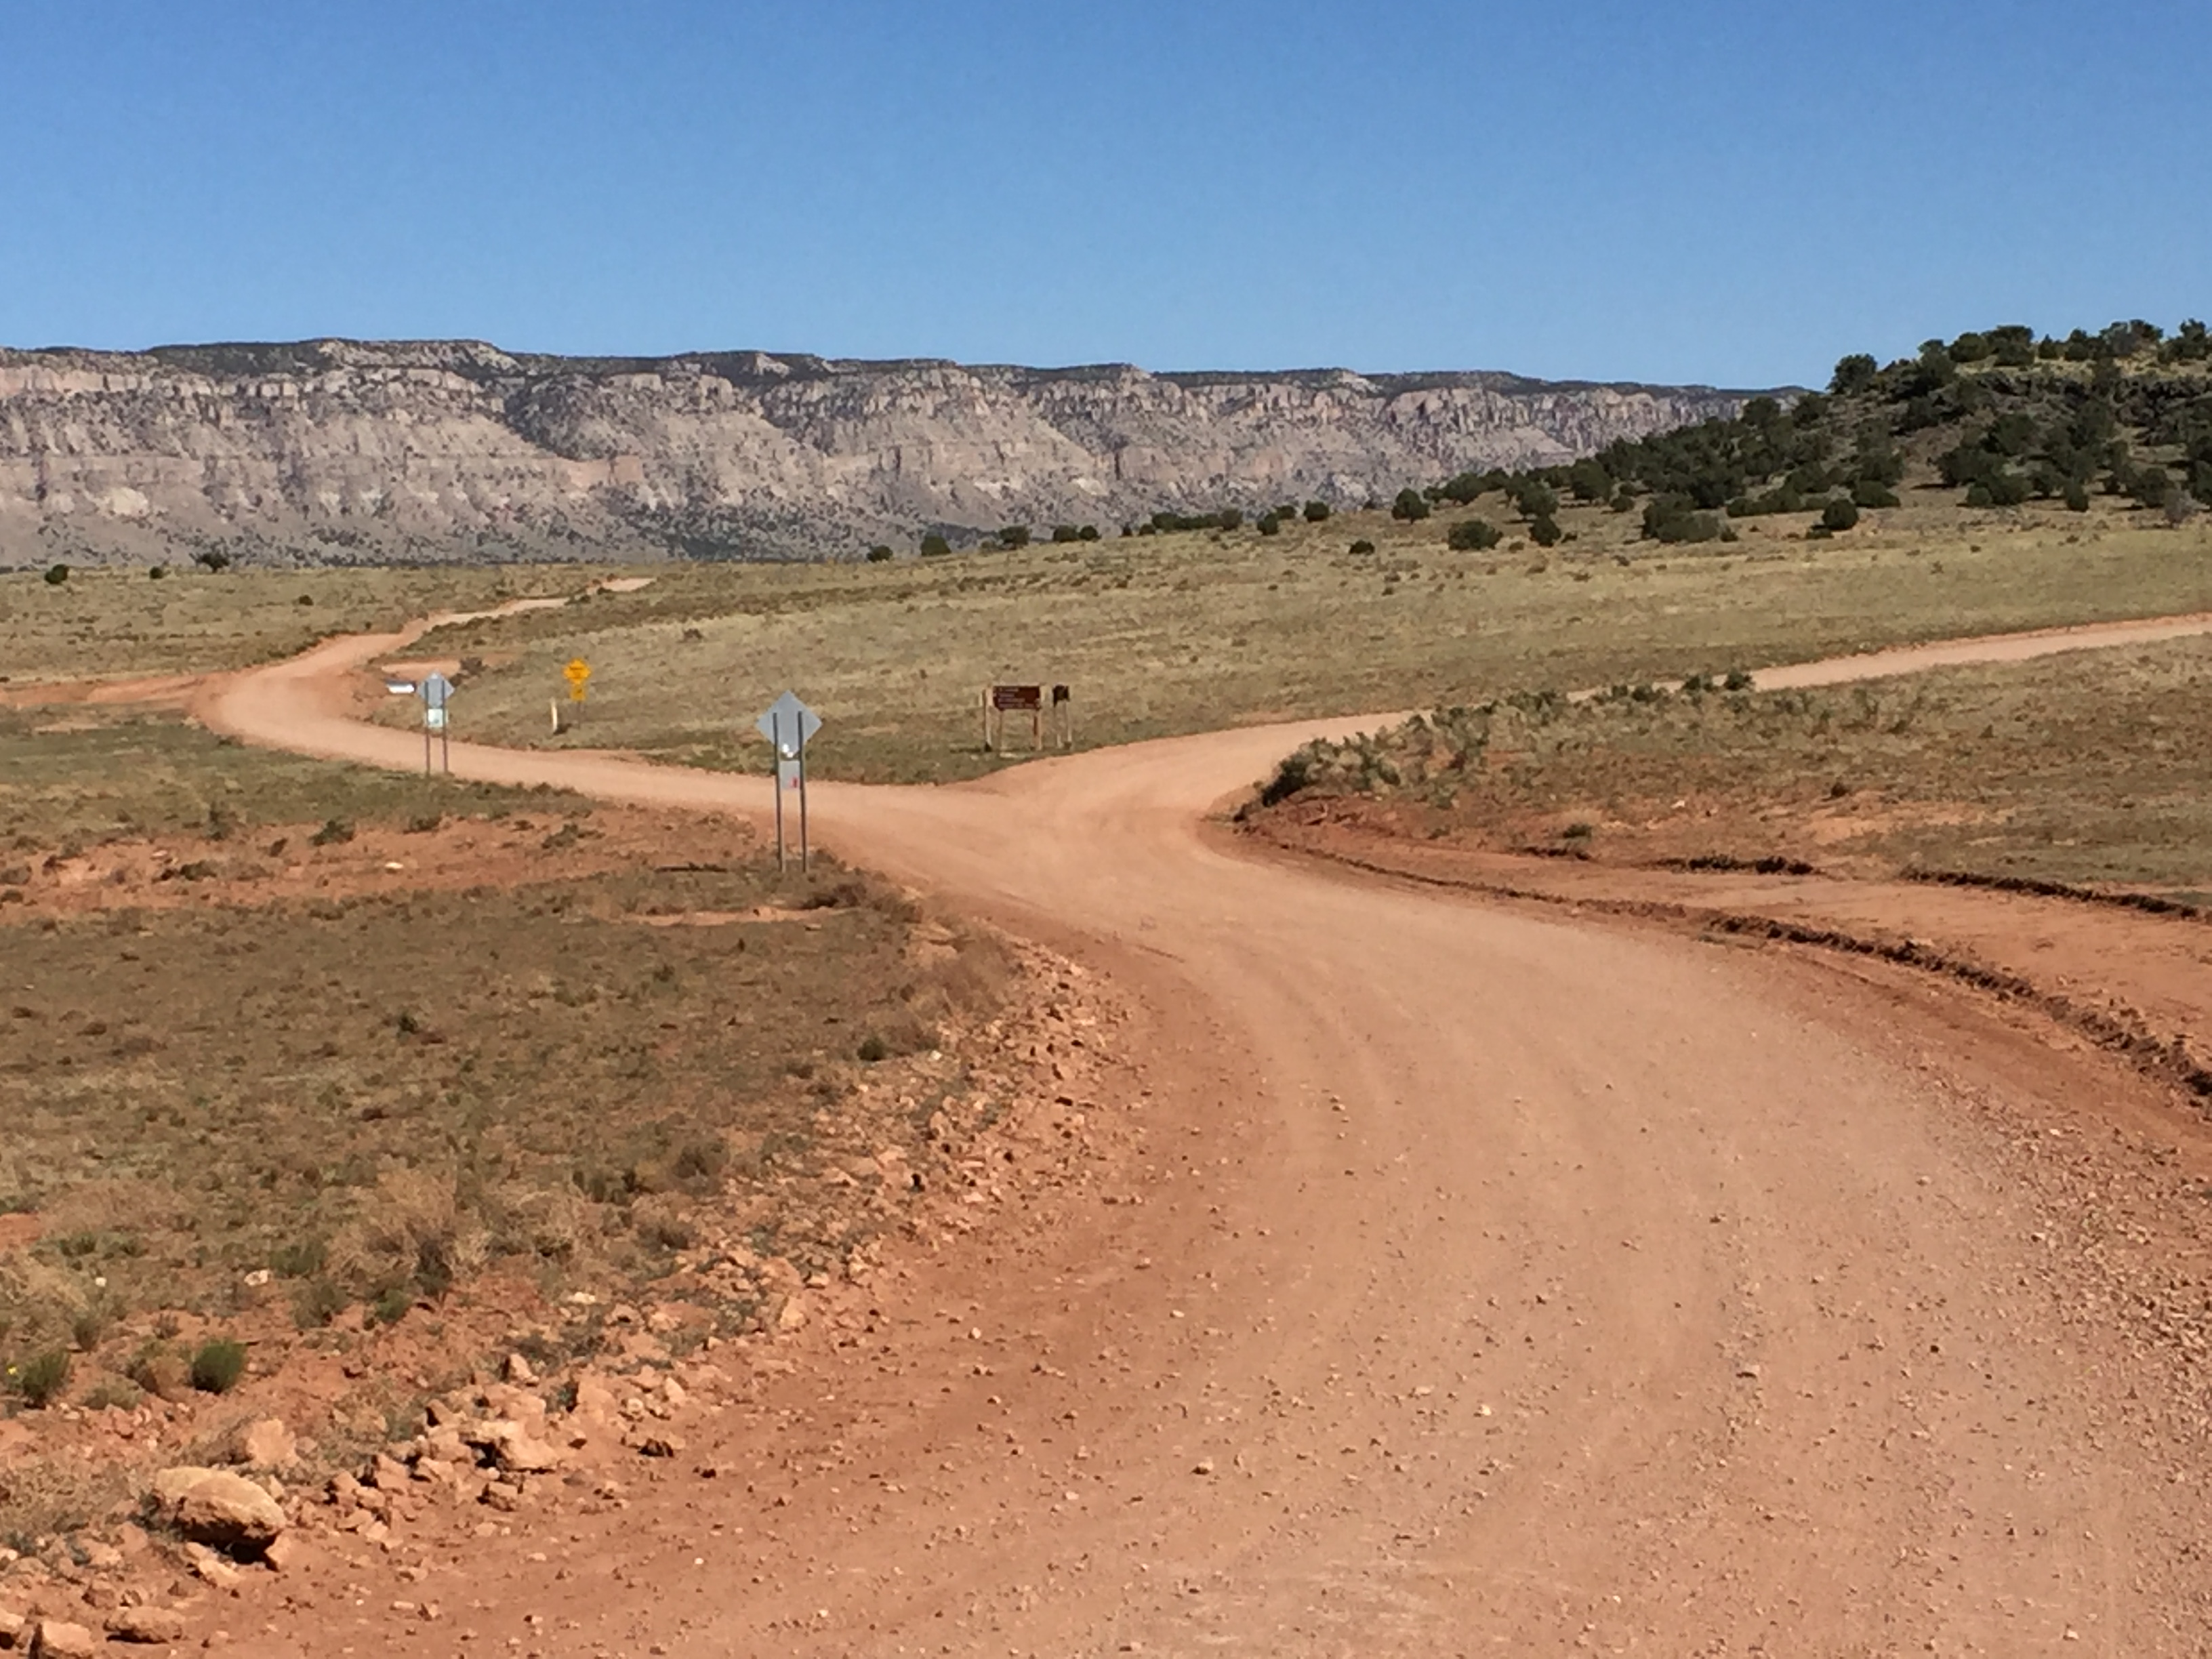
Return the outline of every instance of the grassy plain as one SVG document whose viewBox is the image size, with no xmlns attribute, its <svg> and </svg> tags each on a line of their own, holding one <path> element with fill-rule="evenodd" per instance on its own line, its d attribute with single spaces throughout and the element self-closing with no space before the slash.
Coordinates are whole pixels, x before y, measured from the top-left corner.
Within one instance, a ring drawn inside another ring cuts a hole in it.
<svg viewBox="0 0 2212 1659">
<path fill-rule="evenodd" d="M 1560 522 L 1577 538 L 1544 552 L 1514 534 L 1489 553 L 1453 552 L 1443 543 L 1455 510 L 1411 526 L 1370 511 L 1262 538 L 1254 529 L 1136 538 L 875 565 L 665 568 L 648 588 L 430 635 L 423 652 L 487 658 L 455 705 L 460 730 L 501 744 L 614 746 L 696 765 L 762 769 L 767 761 L 752 716 L 788 686 L 825 715 L 812 760 L 823 774 L 877 781 L 954 780 L 1005 763 L 981 750 L 977 696 L 990 681 L 1066 682 L 1073 689 L 1081 747 L 1289 717 L 1473 701 L 1516 689 L 1569 687 L 1763 665 L 1891 642 L 2212 607 L 2212 524 L 2176 529 L 2100 499 L 2086 515 L 2052 510 L 1961 513 L 1955 492 L 1907 490 L 1908 502 L 1830 540 L 1805 540 L 1802 518 L 1742 520 L 1740 540 L 1689 549 L 1637 541 L 1635 514 L 1570 507 Z M 580 654 L 594 669 L 584 723 L 560 738 L 549 735 L 548 698 L 564 693 L 559 665 Z M 1515 532 L 1493 496 L 1475 509 Z"/>
<path fill-rule="evenodd" d="M 46 682 L 193 674 L 233 668 L 292 654 L 331 635 L 387 629 L 428 612 L 491 605 L 514 597 L 571 593 L 592 579 L 593 572 L 577 567 L 367 567 L 293 570 L 231 569 L 215 574 L 185 564 L 157 581 L 141 571 L 77 570 L 57 586 L 30 572 L 0 573 L 0 690 L 16 690 Z"/>
<path fill-rule="evenodd" d="M 817 1138 L 816 1111 L 848 1094 L 868 1038 L 900 1054 L 930 1046 L 926 981 L 905 953 L 914 915 L 896 896 L 850 876 L 781 883 L 769 865 L 668 872 L 646 865 L 586 878 L 464 892 L 373 894 L 260 906 L 110 911 L 9 929 L 10 1055 L 0 1067 L 0 1211 L 36 1211 L 40 1242 L 0 1279 L 0 1344 L 30 1348 L 153 1310 L 235 1315 L 245 1273 L 272 1267 L 311 1324 L 352 1303 L 439 1293 L 484 1261 L 504 1256 L 578 1275 L 664 1273 L 693 1203 L 734 1179 L 796 1166 Z M 788 1247 L 818 1267 L 841 1241 L 803 1238 Z M 670 925 L 702 913 L 715 925 Z"/>
<path fill-rule="evenodd" d="M 1838 872 L 1886 875 L 1913 867 L 2065 882 L 2152 886 L 2203 899 L 2212 891 L 2212 753 L 2197 736 L 2212 724 L 2212 640 L 2066 653 L 2024 664 L 1956 668 L 1826 690 L 1660 694 L 1525 708 L 1449 710 L 1351 744 L 1315 746 L 1296 763 L 1309 810 L 1336 794 L 1372 797 L 1401 835 L 1467 840 L 1502 849 L 1536 847 L 1620 861 L 1790 859 Z"/>
<path fill-rule="evenodd" d="M 171 710 L 75 706 L 0 708 L 0 867 L 10 866 L 32 852 L 73 854 L 88 847 L 132 837 L 189 836 L 241 844 L 257 831 L 326 823 L 403 825 L 427 818 L 484 814 L 528 807 L 579 814 L 590 809 L 582 799 L 548 791 L 520 791 L 375 771 L 253 749 L 216 736 Z"/>
</svg>

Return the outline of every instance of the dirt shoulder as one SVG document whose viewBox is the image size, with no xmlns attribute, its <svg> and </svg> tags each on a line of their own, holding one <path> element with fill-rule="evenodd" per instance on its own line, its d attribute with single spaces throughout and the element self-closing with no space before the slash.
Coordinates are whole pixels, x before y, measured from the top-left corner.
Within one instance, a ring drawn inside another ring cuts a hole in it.
<svg viewBox="0 0 2212 1659">
<path fill-rule="evenodd" d="M 1937 881 L 1856 878 L 1754 868 L 1692 870 L 1626 866 L 1574 856 L 1507 853 L 1407 836 L 1404 814 L 1385 803 L 1340 798 L 1299 801 L 1250 815 L 1238 826 L 1243 840 L 1383 876 L 1588 914 L 1613 915 L 1745 939 L 1771 939 L 1900 964 L 2042 1012 L 2074 1037 L 2112 1049 L 2197 1096 L 2212 1097 L 2212 918 L 2185 907 L 2150 913 L 2119 896 L 2081 890 L 2077 896 L 2009 891 Z"/>
<path fill-rule="evenodd" d="M 40 863 L 0 915 L 19 983 L 6 1012 L 15 1044 L 0 1074 L 0 1322 L 10 1366 L 0 1403 L 0 1611 L 123 1628 L 140 1607 L 204 1631 L 275 1567 L 291 1578 L 337 1537 L 404 1571 L 424 1553 L 571 1500 L 614 1510 L 619 1484 L 683 1446 L 694 1419 L 741 1401 L 801 1340 L 857 1340 L 898 1305 L 902 1263 L 984 1234 L 1039 1190 L 1110 1180 L 1127 1145 L 1109 1067 L 1125 1014 L 1111 992 L 1053 952 L 934 919 L 887 885 L 836 869 L 780 878 L 748 825 L 605 807 L 589 814 L 364 828 L 319 843 L 306 824 L 244 851 L 116 841 Z M 283 1510 L 287 1545 L 199 1555 L 147 1495 L 157 1469 L 222 1467 L 251 1475 Z M 24 1378 L 48 1360 L 61 1369 L 51 1397 Z"/>
</svg>

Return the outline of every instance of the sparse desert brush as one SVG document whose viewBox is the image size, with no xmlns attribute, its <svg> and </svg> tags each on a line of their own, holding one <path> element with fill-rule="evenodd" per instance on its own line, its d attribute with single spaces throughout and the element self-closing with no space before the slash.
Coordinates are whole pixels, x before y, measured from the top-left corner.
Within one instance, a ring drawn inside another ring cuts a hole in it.
<svg viewBox="0 0 2212 1659">
<path fill-rule="evenodd" d="M 103 1377 L 83 1397 L 82 1403 L 88 1410 L 109 1409 L 128 1411 L 136 1409 L 144 1399 L 144 1392 L 127 1378 L 112 1374 Z"/>
<path fill-rule="evenodd" d="M 157 1339 L 143 1345 L 126 1366 L 125 1375 L 139 1387 L 161 1399 L 173 1401 L 185 1399 L 191 1391 L 192 1380 L 191 1363 L 168 1342 Z"/>
<path fill-rule="evenodd" d="M 399 1170 L 386 1172 L 362 1201 L 361 1212 L 333 1240 L 330 1259 L 333 1274 L 340 1282 L 373 1291 L 410 1284 L 433 1297 L 441 1295 L 461 1277 L 480 1267 L 487 1258 L 489 1239 L 483 1226 L 460 1206 L 453 1175 L 416 1170 Z"/>
<path fill-rule="evenodd" d="M 248 1355 L 245 1345 L 234 1340 L 218 1338 L 204 1342 L 194 1352 L 189 1366 L 192 1386 L 202 1392 L 220 1395 L 226 1394 L 234 1389 L 245 1375 Z"/>
<path fill-rule="evenodd" d="M 354 838 L 355 831 L 352 822 L 341 817 L 332 817 L 326 819 L 321 827 L 310 838 L 313 845 L 322 847 L 349 842 Z"/>
<path fill-rule="evenodd" d="M 697 1242 L 697 1227 L 687 1202 L 672 1194 L 653 1194 L 639 1199 L 629 1208 L 631 1227 L 640 1238 L 668 1249 L 687 1249 Z"/>
<path fill-rule="evenodd" d="M 42 1409 L 58 1401 L 65 1388 L 71 1370 L 71 1358 L 66 1350 L 56 1347 L 40 1351 L 8 1366 L 5 1377 L 11 1389 L 30 1407 Z"/>
<path fill-rule="evenodd" d="M 581 1255 L 602 1231 L 600 1207 L 572 1185 L 541 1186 L 510 1183 L 498 1189 L 492 1206 L 494 1226 L 490 1246 L 500 1255 L 532 1256 L 550 1261 L 570 1261 Z"/>
<path fill-rule="evenodd" d="M 295 1323 L 303 1331 L 327 1326 L 349 1304 L 349 1299 L 341 1287 L 327 1278 L 315 1277 L 304 1280 L 293 1297 L 292 1310 Z"/>
</svg>

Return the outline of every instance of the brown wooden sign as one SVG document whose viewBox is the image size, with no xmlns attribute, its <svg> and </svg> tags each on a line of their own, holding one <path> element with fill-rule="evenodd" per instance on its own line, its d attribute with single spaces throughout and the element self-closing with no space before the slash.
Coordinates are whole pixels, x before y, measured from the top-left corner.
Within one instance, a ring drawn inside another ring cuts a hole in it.
<svg viewBox="0 0 2212 1659">
<path fill-rule="evenodd" d="M 1037 711 L 1043 706 L 1043 687 L 1036 684 L 994 684 L 990 689 L 990 704 L 993 708 L 1000 711 Z"/>
</svg>

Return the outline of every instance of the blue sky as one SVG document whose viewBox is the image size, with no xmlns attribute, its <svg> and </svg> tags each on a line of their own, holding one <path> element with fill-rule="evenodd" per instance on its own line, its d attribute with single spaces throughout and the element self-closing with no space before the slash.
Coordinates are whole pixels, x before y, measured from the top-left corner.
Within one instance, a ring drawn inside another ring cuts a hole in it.
<svg viewBox="0 0 2212 1659">
<path fill-rule="evenodd" d="M 1788 4 L 1782 0 L 1596 0 L 1449 4 L 1427 0 L 1121 0 L 1120 3 L 474 0 L 314 3 L 0 0 L 0 342 L 120 347 L 205 339 L 471 336 L 529 350 L 637 354 L 720 348 L 1182 368 L 1504 368 L 1545 376 L 1762 384 L 1820 380 L 1844 351 L 1905 352 L 1927 336 L 2008 319 L 2050 329 L 2212 313 L 2212 230 L 2202 179 L 2212 147 L 2212 9 L 2199 0 Z"/>
</svg>

